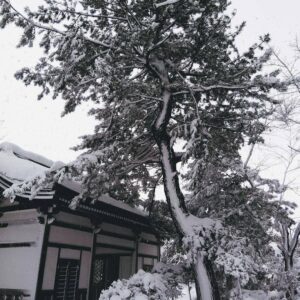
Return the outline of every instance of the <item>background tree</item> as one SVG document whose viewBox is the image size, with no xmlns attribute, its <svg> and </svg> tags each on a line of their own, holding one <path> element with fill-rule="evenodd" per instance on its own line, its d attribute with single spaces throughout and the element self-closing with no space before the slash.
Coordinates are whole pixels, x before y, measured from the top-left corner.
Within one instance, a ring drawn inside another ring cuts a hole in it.
<svg viewBox="0 0 300 300">
<path fill-rule="evenodd" d="M 264 169 L 277 171 L 275 176 L 279 179 L 281 187 L 278 191 L 277 198 L 281 207 L 287 212 L 282 214 L 282 209 L 274 212 L 273 232 L 271 238 L 276 247 L 277 256 L 280 257 L 275 259 L 269 256 L 265 263 L 269 265 L 275 262 L 276 267 L 271 267 L 273 274 L 271 277 L 275 279 L 269 286 L 270 289 L 276 289 L 281 291 L 287 299 L 295 299 L 299 282 L 296 268 L 298 256 L 297 252 L 297 248 L 300 231 L 300 226 L 298 222 L 298 218 L 294 216 L 294 212 L 299 194 L 299 154 L 298 150 L 299 146 L 299 78 L 297 74 L 297 57 L 292 63 L 284 61 L 274 49 L 271 49 L 274 55 L 270 65 L 280 68 L 281 72 L 280 76 L 288 80 L 291 84 L 286 92 L 273 95 L 279 100 L 280 104 L 275 107 L 274 114 L 271 115 L 268 121 L 267 130 L 262 136 L 266 139 L 266 143 L 255 147 L 254 155 L 256 162 L 258 158 L 264 162 L 256 166 L 257 173 Z"/>
<path fill-rule="evenodd" d="M 48 0 L 35 11 L 19 12 L 8 0 L 1 0 L 1 28 L 12 22 L 24 30 L 19 46 L 30 46 L 39 34 L 39 45 L 44 48 L 45 54 L 38 62 L 35 69 L 24 68 L 15 75 L 27 84 L 34 84 L 42 87 L 41 97 L 52 91 L 54 98 L 60 95 L 66 102 L 64 114 L 70 113 L 83 101 L 93 101 L 95 105 L 90 112 L 98 121 L 94 134 L 84 137 L 81 145 L 76 149 L 85 149 L 86 153 L 80 156 L 74 164 L 64 167 L 55 178 L 70 173 L 81 180 L 86 188 L 74 203 L 89 196 L 94 199 L 104 193 L 110 193 L 113 197 L 135 203 L 141 191 L 150 190 L 161 175 L 170 214 L 194 274 L 197 287 L 198 299 L 207 300 L 218 296 L 214 275 L 209 265 L 218 259 L 211 259 L 215 254 L 226 268 L 237 253 L 244 258 L 241 244 L 236 240 L 230 241 L 230 228 L 218 214 L 212 213 L 207 217 L 203 215 L 203 209 L 199 208 L 197 216 L 188 209 L 179 181 L 178 161 L 187 166 L 189 178 L 194 178 L 189 187 L 194 190 L 196 182 L 203 182 L 201 170 L 207 167 L 212 156 L 218 160 L 227 159 L 221 146 L 219 153 L 212 151 L 214 139 L 231 153 L 230 163 L 246 139 L 261 132 L 264 117 L 271 113 L 273 100 L 268 96 L 271 89 L 284 90 L 286 85 L 276 78 L 277 72 L 262 75 L 262 66 L 269 59 L 271 52 L 262 52 L 264 43 L 269 40 L 268 36 L 262 37 L 259 43 L 250 47 L 246 53 L 240 54 L 235 45 L 235 40 L 245 24 L 233 30 L 229 26 L 232 16 L 226 13 L 229 3 L 225 0 L 220 0 L 114 1 L 107 0 L 87 1 L 60 1 Z M 173 147 L 180 143 L 185 153 L 176 153 Z M 190 203 L 196 202 L 195 195 L 191 194 Z M 214 249 L 222 249 L 219 253 Z"/>
</svg>

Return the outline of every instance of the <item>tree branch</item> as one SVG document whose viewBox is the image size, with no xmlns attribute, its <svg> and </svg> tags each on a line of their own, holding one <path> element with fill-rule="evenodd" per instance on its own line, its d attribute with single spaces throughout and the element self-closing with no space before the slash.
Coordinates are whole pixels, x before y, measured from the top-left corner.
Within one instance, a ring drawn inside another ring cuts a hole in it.
<svg viewBox="0 0 300 300">
<path fill-rule="evenodd" d="M 166 1 L 159 3 L 154 4 L 156 8 L 157 8 L 168 5 L 174 4 L 180 1 L 181 0 L 166 0 Z"/>
<path fill-rule="evenodd" d="M 34 27 L 44 30 L 48 31 L 49 32 L 53 32 L 59 34 L 63 36 L 66 36 L 66 32 L 60 30 L 54 27 L 50 26 L 46 26 L 44 25 L 33 21 L 26 16 L 20 12 L 6 0 L 3 0 L 16 14 L 28 23 Z M 100 41 L 94 39 L 90 37 L 84 36 L 83 36 L 86 41 L 102 46 L 106 48 L 114 49 L 116 48 L 111 45 L 109 45 Z"/>
<path fill-rule="evenodd" d="M 87 13 L 77 11 L 73 10 L 65 9 L 59 9 L 59 11 L 82 16 L 97 18 L 101 18 L 112 19 L 116 20 L 125 21 L 127 22 L 127 19 L 123 17 L 113 16 L 103 15 L 97 14 L 95 15 Z"/>
<path fill-rule="evenodd" d="M 234 90 L 239 90 L 248 89 L 252 87 L 254 87 L 256 86 L 252 84 L 238 85 L 220 84 L 215 84 L 217 85 L 205 86 L 200 86 L 193 88 L 189 88 L 194 92 L 204 92 L 213 90 L 217 89 Z M 181 91 L 172 93 L 173 96 L 184 94 L 189 94 L 190 92 L 190 90 L 183 90 Z"/>
</svg>

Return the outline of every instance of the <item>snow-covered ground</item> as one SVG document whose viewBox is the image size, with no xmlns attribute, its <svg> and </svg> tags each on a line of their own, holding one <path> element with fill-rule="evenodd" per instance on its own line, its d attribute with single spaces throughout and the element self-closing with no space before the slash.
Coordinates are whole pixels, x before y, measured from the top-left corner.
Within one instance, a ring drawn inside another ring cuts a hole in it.
<svg viewBox="0 0 300 300">
<path fill-rule="evenodd" d="M 243 290 L 243 300 L 269 300 L 273 298 L 269 297 L 268 296 L 265 292 L 258 290 L 257 291 Z M 194 286 L 191 290 L 191 299 L 188 293 L 188 287 L 186 286 L 184 286 L 182 296 L 177 299 L 180 300 L 196 300 L 196 294 Z M 270 294 L 269 296 L 271 296 Z"/>
</svg>

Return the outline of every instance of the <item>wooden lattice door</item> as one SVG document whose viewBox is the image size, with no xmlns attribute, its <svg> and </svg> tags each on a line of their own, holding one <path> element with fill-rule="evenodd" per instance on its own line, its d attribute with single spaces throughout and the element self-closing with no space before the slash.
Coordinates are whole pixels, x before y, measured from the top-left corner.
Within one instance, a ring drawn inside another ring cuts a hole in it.
<svg viewBox="0 0 300 300">
<path fill-rule="evenodd" d="M 93 266 L 92 286 L 91 289 L 90 300 L 94 300 L 99 299 L 100 294 L 102 290 L 108 288 L 112 282 L 118 279 L 119 275 L 119 256 L 111 255 L 106 256 L 98 256 L 94 259 Z"/>
<path fill-rule="evenodd" d="M 55 300 L 75 300 L 77 295 L 79 279 L 79 260 L 59 259 L 58 265 L 56 273 L 55 290 Z"/>
</svg>

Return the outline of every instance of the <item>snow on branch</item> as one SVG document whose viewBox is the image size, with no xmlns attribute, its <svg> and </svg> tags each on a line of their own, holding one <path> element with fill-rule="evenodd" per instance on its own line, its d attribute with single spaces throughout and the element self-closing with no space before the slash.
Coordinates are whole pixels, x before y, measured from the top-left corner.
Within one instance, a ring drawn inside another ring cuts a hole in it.
<svg viewBox="0 0 300 300">
<path fill-rule="evenodd" d="M 180 1 L 181 0 L 168 0 L 163 2 L 157 3 L 155 5 L 156 9 L 157 8 L 168 5 L 174 4 Z"/>
<path fill-rule="evenodd" d="M 280 89 L 280 88 L 284 89 L 287 85 L 287 82 L 281 81 L 275 77 L 267 76 L 269 77 L 264 77 L 256 78 L 251 82 L 247 84 L 233 85 L 225 83 L 221 83 L 208 86 L 200 85 L 190 87 L 188 90 L 184 90 L 176 92 L 175 92 L 171 95 L 177 95 L 188 94 L 192 92 L 207 92 L 213 90 L 221 89 L 228 90 L 248 90 L 252 88 L 256 88 L 260 86 L 260 84 L 264 84 L 266 86 L 270 88 L 272 87 Z"/>
<path fill-rule="evenodd" d="M 82 12 L 77 11 L 68 9 L 60 9 L 61 12 L 64 12 L 69 13 L 74 15 L 78 15 L 87 17 L 96 18 L 100 18 L 111 19 L 123 21 L 127 21 L 127 19 L 123 17 L 114 16 L 104 15 L 97 14 L 93 14 Z"/>
<path fill-rule="evenodd" d="M 35 22 L 17 10 L 10 2 L 6 0 L 2 0 L 13 12 L 14 10 L 14 14 L 18 16 L 31 26 L 37 28 L 50 32 L 52 32 L 65 36 L 67 35 L 67 33 L 56 28 L 52 26 L 47 26 L 40 23 Z M 102 46 L 106 48 L 111 48 L 109 49 L 115 48 L 111 45 L 109 45 L 98 40 L 92 38 L 85 35 L 83 35 L 83 37 L 86 41 Z"/>
<path fill-rule="evenodd" d="M 30 194 L 29 200 L 33 200 L 42 189 L 52 187 L 55 182 L 61 183 L 65 176 L 65 170 L 66 166 L 60 162 L 55 162 L 52 167 L 43 171 L 36 175 L 21 182 L 16 182 L 12 184 L 9 188 L 5 189 L 3 193 L 4 197 L 8 198 L 12 202 L 14 201 L 17 195 L 21 195 L 29 192 Z"/>
</svg>

